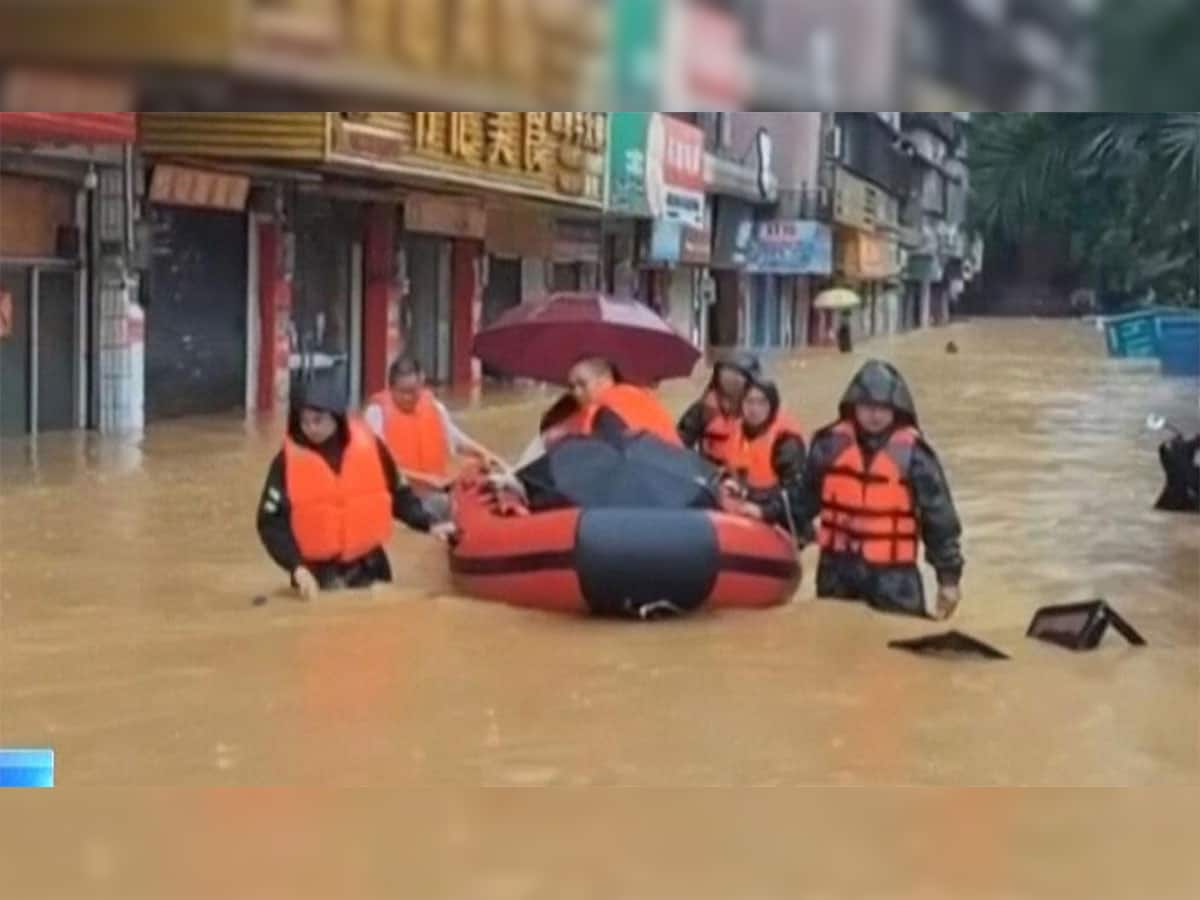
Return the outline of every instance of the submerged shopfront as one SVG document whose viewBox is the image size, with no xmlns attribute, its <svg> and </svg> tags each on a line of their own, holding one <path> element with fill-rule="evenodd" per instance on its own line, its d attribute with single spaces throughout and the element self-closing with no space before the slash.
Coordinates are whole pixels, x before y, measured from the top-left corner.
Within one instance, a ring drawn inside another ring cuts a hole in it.
<svg viewBox="0 0 1200 900">
<path fill-rule="evenodd" d="M 600 252 L 600 227 L 607 125 L 605 114 L 574 112 L 368 112 L 260 114 L 146 114 L 141 131 L 150 167 L 180 164 L 247 176 L 251 186 L 240 236 L 245 245 L 246 407 L 279 407 L 294 379 L 331 371 L 357 400 L 382 386 L 388 361 L 403 349 L 417 356 L 435 382 L 468 384 L 481 375 L 469 349 L 482 320 L 561 279 L 593 280 Z M 227 243 L 240 240 L 231 228 Z"/>
</svg>

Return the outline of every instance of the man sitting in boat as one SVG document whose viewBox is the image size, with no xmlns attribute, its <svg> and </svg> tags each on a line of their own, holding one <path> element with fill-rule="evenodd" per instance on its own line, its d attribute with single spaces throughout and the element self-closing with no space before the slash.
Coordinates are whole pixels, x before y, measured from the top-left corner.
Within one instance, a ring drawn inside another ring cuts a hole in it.
<svg viewBox="0 0 1200 900">
<path fill-rule="evenodd" d="M 803 484 L 806 450 L 802 427 L 781 408 L 781 395 L 774 381 L 759 378 L 749 384 L 741 404 L 740 422 L 725 451 L 725 468 L 733 477 L 725 486 L 725 508 L 753 519 L 777 525 L 792 532 L 802 546 L 812 540 L 811 521 L 801 518 L 804 504 Z"/>
<path fill-rule="evenodd" d="M 391 364 L 388 374 L 388 388 L 372 397 L 364 412 L 364 419 L 373 432 L 385 442 L 396 465 L 414 485 L 427 509 L 437 521 L 448 521 L 450 510 L 448 496 L 444 488 L 451 476 L 451 461 L 454 454 L 469 454 L 487 460 L 489 453 L 455 424 L 444 406 L 425 385 L 424 374 L 417 360 L 402 356 Z"/>
<path fill-rule="evenodd" d="M 360 421 L 347 418 L 345 402 L 333 386 L 320 384 L 309 387 L 291 412 L 283 448 L 271 463 L 259 505 L 256 529 L 269 556 L 291 576 L 292 583 L 306 599 L 324 589 L 365 587 L 376 581 L 391 581 L 392 573 L 383 546 L 391 535 L 393 517 L 413 528 L 447 540 L 455 531 L 452 523 L 437 524 L 399 473 L 386 446 Z"/>
<path fill-rule="evenodd" d="M 703 396 L 688 408 L 678 422 L 677 431 L 685 447 L 694 449 L 717 466 L 726 466 L 741 423 L 741 405 L 748 385 L 762 374 L 760 364 L 754 353 L 738 352 L 720 360 L 714 365 L 711 380 Z"/>
<path fill-rule="evenodd" d="M 632 431 L 647 431 L 676 446 L 681 444 L 673 419 L 653 391 L 621 381 L 614 366 L 603 358 L 594 357 L 581 360 L 574 365 L 568 374 L 568 385 L 582 411 L 580 424 L 581 432 L 586 435 L 619 435 Z"/>
<path fill-rule="evenodd" d="M 960 601 L 959 585 L 964 565 L 960 542 L 962 529 L 944 472 L 936 455 L 918 429 L 918 417 L 911 394 L 901 374 L 890 364 L 871 360 L 854 377 L 839 407 L 840 420 L 815 434 L 805 469 L 802 516 L 806 522 L 819 515 L 821 555 L 817 577 L 817 592 L 819 597 L 863 600 L 882 610 L 943 618 L 950 616 Z M 926 559 L 937 573 L 938 591 L 934 608 L 928 610 L 917 560 L 920 542 L 926 545 Z"/>
</svg>

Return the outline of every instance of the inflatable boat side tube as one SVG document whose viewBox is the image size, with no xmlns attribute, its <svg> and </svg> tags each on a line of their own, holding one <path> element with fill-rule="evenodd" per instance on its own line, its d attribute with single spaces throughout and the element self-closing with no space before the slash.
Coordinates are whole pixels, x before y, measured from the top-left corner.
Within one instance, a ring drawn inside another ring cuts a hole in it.
<svg viewBox="0 0 1200 900">
<path fill-rule="evenodd" d="M 701 511 L 595 509 L 579 515 L 573 551 L 540 552 L 451 560 L 454 573 L 465 576 L 502 576 L 566 570 L 574 571 L 589 611 L 597 615 L 656 619 L 698 610 L 708 601 L 721 573 L 764 577 L 786 582 L 798 576 L 798 564 L 793 560 L 721 552 L 716 523 L 710 515 Z"/>
</svg>

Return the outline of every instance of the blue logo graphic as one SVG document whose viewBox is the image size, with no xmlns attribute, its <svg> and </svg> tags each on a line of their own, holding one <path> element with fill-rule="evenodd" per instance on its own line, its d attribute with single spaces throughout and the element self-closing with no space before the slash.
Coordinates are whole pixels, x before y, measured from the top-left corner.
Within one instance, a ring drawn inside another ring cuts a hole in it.
<svg viewBox="0 0 1200 900">
<path fill-rule="evenodd" d="M 0 788 L 52 788 L 54 784 L 54 751 L 49 749 L 0 749 Z"/>
</svg>

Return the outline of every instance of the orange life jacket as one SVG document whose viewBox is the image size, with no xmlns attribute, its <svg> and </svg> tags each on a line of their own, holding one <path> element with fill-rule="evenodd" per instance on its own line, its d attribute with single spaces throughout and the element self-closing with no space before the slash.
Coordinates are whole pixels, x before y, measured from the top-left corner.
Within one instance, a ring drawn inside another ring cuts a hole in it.
<svg viewBox="0 0 1200 900">
<path fill-rule="evenodd" d="M 596 416 L 602 408 L 607 408 L 622 419 L 630 431 L 647 431 L 676 446 L 681 445 L 674 421 L 653 392 L 630 384 L 620 383 L 610 387 L 602 393 L 598 401 L 590 406 L 585 414 L 583 422 L 583 434 L 592 434 Z"/>
<path fill-rule="evenodd" d="M 443 420 L 432 393 L 422 388 L 415 409 L 410 413 L 401 410 L 393 400 L 389 391 L 385 390 L 375 395 L 371 401 L 383 410 L 383 439 L 399 469 L 442 478 L 450 475 L 451 449 Z"/>
<path fill-rule="evenodd" d="M 741 428 L 737 433 L 727 466 L 752 489 L 763 490 L 778 486 L 778 477 L 774 468 L 772 459 L 774 446 L 778 438 L 786 434 L 795 436 L 803 440 L 803 432 L 799 424 L 785 414 L 780 413 L 765 431 L 753 439 L 748 439 Z"/>
<path fill-rule="evenodd" d="M 822 549 L 830 552 L 856 554 L 872 565 L 915 564 L 918 558 L 919 532 L 913 492 L 908 480 L 914 446 L 920 433 L 912 427 L 897 429 L 867 467 L 853 423 L 841 422 L 833 429 L 841 447 L 823 482 L 819 543 Z"/>
<path fill-rule="evenodd" d="M 740 422 L 739 416 L 726 414 L 722 409 L 716 391 L 710 389 L 701 400 L 705 415 L 704 428 L 698 447 L 699 453 L 717 465 L 729 467 L 734 453 L 737 436 L 739 432 Z"/>
<path fill-rule="evenodd" d="M 306 562 L 351 561 L 361 558 L 387 541 L 392 531 L 392 500 L 375 437 L 365 423 L 350 421 L 349 440 L 344 450 L 340 472 L 335 472 L 318 452 L 300 445 L 289 437 L 285 441 L 285 487 L 291 509 L 290 522 L 301 556 Z"/>
</svg>

